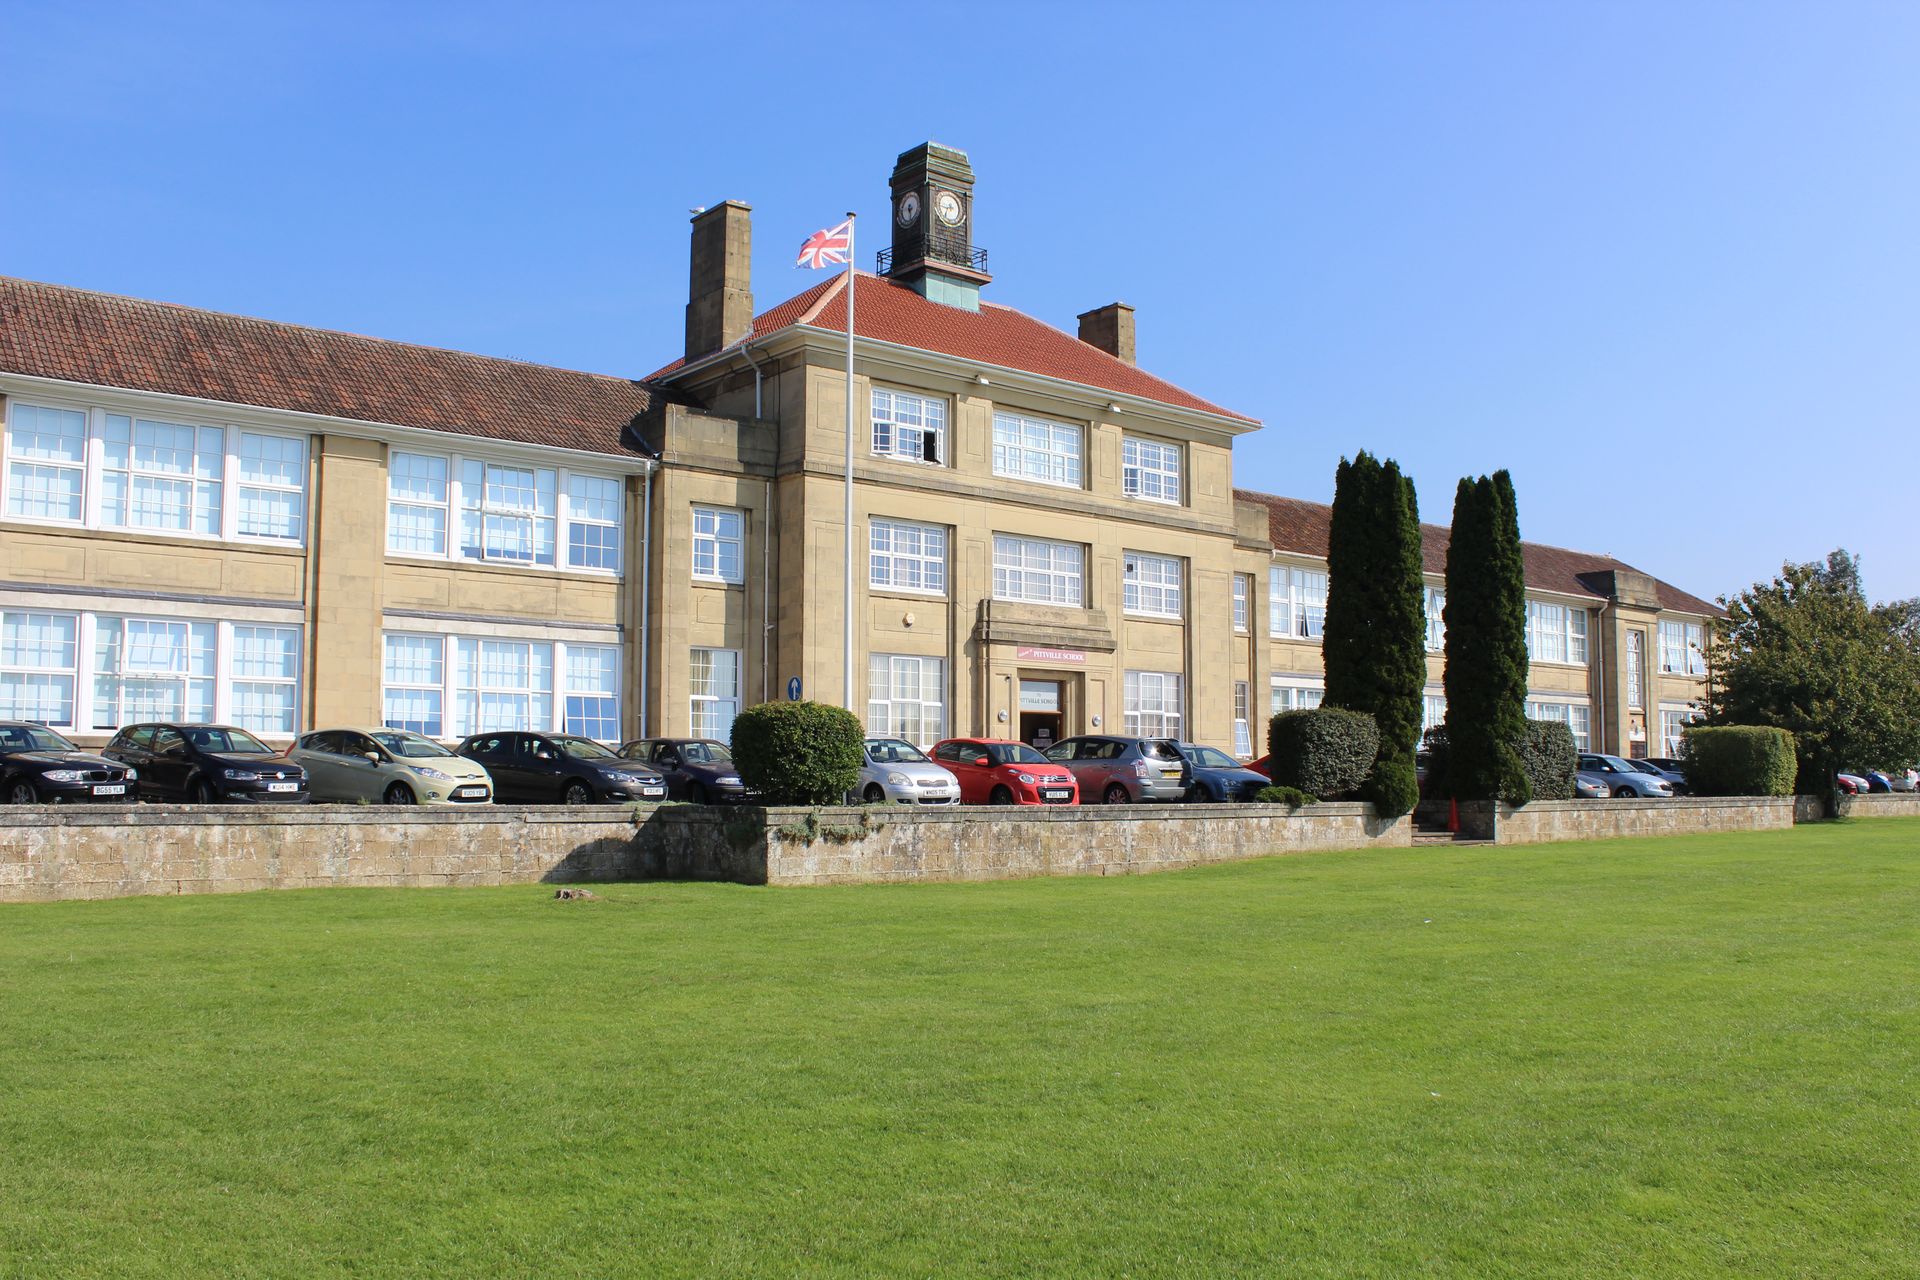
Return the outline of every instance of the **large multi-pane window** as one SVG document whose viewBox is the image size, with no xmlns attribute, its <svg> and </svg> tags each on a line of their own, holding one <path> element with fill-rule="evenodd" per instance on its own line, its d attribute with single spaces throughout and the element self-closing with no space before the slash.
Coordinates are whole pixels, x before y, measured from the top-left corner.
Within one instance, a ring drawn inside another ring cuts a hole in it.
<svg viewBox="0 0 1920 1280">
<path fill-rule="evenodd" d="M 947 406 L 944 400 L 875 387 L 871 394 L 872 450 L 875 455 L 936 464 L 944 462 Z"/>
<path fill-rule="evenodd" d="M 1250 602 L 1252 579 L 1248 575 L 1234 574 L 1232 586 L 1232 625 L 1235 632 L 1244 634 L 1250 629 Z"/>
<path fill-rule="evenodd" d="M 946 590 L 946 531 L 944 527 L 875 518 L 870 525 L 869 584 L 873 588 L 944 595 Z"/>
<path fill-rule="evenodd" d="M 299 627 L 264 623 L 37 609 L 0 611 L 0 719 L 25 719 L 79 732 L 106 731 L 147 720 L 226 721 L 264 735 L 287 735 L 296 731 L 302 642 Z"/>
<path fill-rule="evenodd" d="M 1591 708 L 1589 703 L 1530 699 L 1525 703 L 1525 714 L 1529 719 L 1562 723 L 1568 725 L 1578 750 L 1590 750 Z"/>
<path fill-rule="evenodd" d="M 1320 682 L 1297 677 L 1273 676 L 1270 685 L 1270 714 L 1316 708 L 1322 705 L 1325 690 Z"/>
<path fill-rule="evenodd" d="M 1176 558 L 1127 552 L 1124 557 L 1123 606 L 1126 613 L 1161 618 L 1178 618 L 1182 616 L 1183 578 L 1182 562 Z"/>
<path fill-rule="evenodd" d="M 993 593 L 995 599 L 1077 607 L 1084 606 L 1084 553 L 1082 547 L 1075 544 L 1038 540 L 998 534 L 994 536 Z"/>
<path fill-rule="evenodd" d="M 1663 620 L 1660 624 L 1660 659 L 1662 673 L 1704 675 L 1707 669 L 1704 648 L 1705 637 L 1703 624 Z"/>
<path fill-rule="evenodd" d="M 1272 637 L 1319 639 L 1324 633 L 1328 579 L 1327 573 L 1274 565 L 1270 570 L 1269 624 Z"/>
<path fill-rule="evenodd" d="M 1627 705 L 1630 710 L 1644 710 L 1643 633 L 1636 629 L 1628 629 L 1625 633 L 1625 650 L 1623 662 L 1626 678 Z"/>
<path fill-rule="evenodd" d="M 995 475 L 1078 488 L 1082 482 L 1083 432 L 1079 427 L 997 410 L 993 418 L 992 467 Z"/>
<path fill-rule="evenodd" d="M 901 738 L 925 749 L 945 736 L 945 705 L 944 660 L 937 658 L 875 653 L 870 655 L 867 728 L 869 736 Z"/>
<path fill-rule="evenodd" d="M 1180 673 L 1129 670 L 1124 673 L 1123 688 L 1124 732 L 1131 736 L 1178 738 L 1182 736 L 1182 677 Z"/>
<path fill-rule="evenodd" d="M 1444 725 L 1446 716 L 1447 703 L 1443 692 L 1434 692 L 1430 690 L 1423 693 L 1422 718 L 1422 733 Z"/>
<path fill-rule="evenodd" d="M 1446 598 L 1443 590 L 1427 586 L 1424 591 L 1425 649 L 1430 652 L 1444 652 L 1446 631 L 1444 616 Z"/>
<path fill-rule="evenodd" d="M 1127 496 L 1177 505 L 1181 500 L 1181 449 L 1178 445 L 1128 436 L 1123 439 L 1123 493 Z"/>
<path fill-rule="evenodd" d="M 1688 705 L 1661 704 L 1660 712 L 1663 756 L 1671 758 L 1680 756 L 1684 745 L 1684 729 L 1689 724 L 1699 722 L 1703 717 L 1698 708 Z"/>
<path fill-rule="evenodd" d="M 1247 681 L 1235 681 L 1233 688 L 1233 729 L 1235 754 L 1243 759 L 1252 757 L 1252 743 L 1250 723 L 1250 687 Z"/>
<path fill-rule="evenodd" d="M 732 509 L 697 506 L 692 509 L 692 575 L 695 579 L 736 584 L 743 582 L 743 545 L 744 517 L 742 512 Z"/>
<path fill-rule="evenodd" d="M 1526 641 L 1530 660 L 1538 662 L 1586 664 L 1588 656 L 1588 610 L 1530 599 L 1526 603 Z"/>
<path fill-rule="evenodd" d="M 502 464 L 474 458 L 392 450 L 388 462 L 388 552 L 395 554 L 541 567 L 561 567 L 608 572 L 619 572 L 624 500 L 619 478 L 527 465 Z"/>
<path fill-rule="evenodd" d="M 620 738 L 620 650 L 618 646 L 489 636 L 446 636 L 387 631 L 383 638 L 383 722 L 389 727 L 407 729 L 437 738 L 460 738 L 474 733 L 507 730 L 562 731 L 611 742 Z"/>
<path fill-rule="evenodd" d="M 15 401 L 8 408 L 5 513 L 10 517 L 75 524 L 92 528 L 152 531 L 202 537 L 298 543 L 304 535 L 307 447 L 305 436 L 72 407 L 37 405 Z"/>
<path fill-rule="evenodd" d="M 734 650 L 693 648 L 690 655 L 690 723 L 692 736 L 730 742 L 732 725 L 740 709 L 741 672 L 740 653 Z"/>
</svg>

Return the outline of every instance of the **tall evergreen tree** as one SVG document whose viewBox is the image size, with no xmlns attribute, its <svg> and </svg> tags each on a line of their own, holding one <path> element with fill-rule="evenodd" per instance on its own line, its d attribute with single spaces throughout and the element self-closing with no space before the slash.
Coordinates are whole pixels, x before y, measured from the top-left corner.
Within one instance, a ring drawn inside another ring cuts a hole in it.
<svg viewBox="0 0 1920 1280">
<path fill-rule="evenodd" d="M 1384 817 L 1410 812 L 1419 799 L 1414 757 L 1419 743 L 1426 669 L 1424 651 L 1424 594 L 1417 501 L 1412 482 L 1391 459 L 1383 464 L 1363 450 L 1350 462 L 1343 458 L 1337 473 L 1329 539 L 1329 592 L 1323 646 L 1327 705 L 1371 713 L 1381 734 L 1377 758 L 1361 791 Z"/>
<path fill-rule="evenodd" d="M 1520 805 L 1531 799 L 1531 785 L 1516 747 L 1523 732 L 1527 675 L 1524 574 L 1515 496 L 1509 474 L 1502 470 L 1490 478 L 1463 479 L 1458 486 L 1446 570 L 1446 689 L 1449 787 L 1455 798 L 1479 800 L 1501 798 Z"/>
</svg>

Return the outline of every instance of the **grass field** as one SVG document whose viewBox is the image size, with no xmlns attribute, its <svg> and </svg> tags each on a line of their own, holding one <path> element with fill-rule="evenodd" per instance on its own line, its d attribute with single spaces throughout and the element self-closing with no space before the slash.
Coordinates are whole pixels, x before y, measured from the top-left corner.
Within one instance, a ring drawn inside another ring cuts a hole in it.
<svg viewBox="0 0 1920 1280">
<path fill-rule="evenodd" d="M 1920 1271 L 1920 824 L 1882 820 L 1753 835 L 1521 848 L 1324 854 L 1132 879 L 800 890 L 678 885 L 610 886 L 597 903 L 556 902 L 549 889 L 349 890 L 0 907 L 0 1276 L 982 1276 L 1891 1276 Z"/>
</svg>

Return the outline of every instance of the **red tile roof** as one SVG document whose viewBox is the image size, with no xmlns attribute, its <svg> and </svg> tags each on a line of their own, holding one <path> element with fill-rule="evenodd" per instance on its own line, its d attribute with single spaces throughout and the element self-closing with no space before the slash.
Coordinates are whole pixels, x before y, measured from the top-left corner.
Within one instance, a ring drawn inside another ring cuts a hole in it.
<svg viewBox="0 0 1920 1280">
<path fill-rule="evenodd" d="M 886 278 L 859 271 L 855 297 L 856 336 L 1041 375 L 1117 393 L 1257 424 L 1257 420 L 1218 406 L 1012 308 L 982 301 L 979 312 L 929 301 L 911 289 Z M 797 324 L 845 333 L 844 272 L 755 317 L 751 336 L 758 341 Z M 689 362 L 682 358 L 649 376 L 647 382 L 670 376 Z"/>
<path fill-rule="evenodd" d="M 1608 598 L 1604 575 L 1613 571 L 1643 572 L 1609 556 L 1531 543 L 1522 543 L 1526 585 L 1537 590 L 1604 600 Z M 1326 557 L 1332 516 L 1329 505 L 1235 488 L 1235 499 L 1259 504 L 1267 510 L 1270 540 L 1274 550 L 1322 558 Z M 1661 580 L 1653 579 L 1661 607 L 1676 611 L 1715 617 L 1723 611 L 1717 606 Z M 1448 526 L 1422 523 L 1423 567 L 1428 574 L 1443 575 L 1450 536 Z"/>
<path fill-rule="evenodd" d="M 417 427 L 475 437 L 619 455 L 633 453 L 622 435 L 627 425 L 654 407 L 660 395 L 635 381 L 9 278 L 0 277 L 0 371 L 370 422 Z"/>
</svg>

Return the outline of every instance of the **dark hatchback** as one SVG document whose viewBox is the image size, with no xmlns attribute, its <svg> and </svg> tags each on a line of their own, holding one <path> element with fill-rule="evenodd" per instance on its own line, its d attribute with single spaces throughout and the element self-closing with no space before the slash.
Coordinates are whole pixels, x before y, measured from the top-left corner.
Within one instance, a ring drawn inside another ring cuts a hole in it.
<svg viewBox="0 0 1920 1280">
<path fill-rule="evenodd" d="M 1175 749 L 1187 766 L 1187 799 L 1202 802 L 1250 802 L 1264 788 L 1271 785 L 1269 777 L 1248 768 L 1220 749 L 1186 742 L 1175 743 Z"/>
<path fill-rule="evenodd" d="M 92 802 L 123 802 L 138 799 L 138 771 L 95 753 L 86 752 L 56 732 L 41 725 L 15 721 L 0 721 L 0 797 L 13 804 Z"/>
<path fill-rule="evenodd" d="M 666 797 L 666 784 L 657 771 L 620 758 L 599 742 L 575 735 L 522 732 L 493 732 L 468 736 L 455 751 L 483 765 L 493 779 L 495 803 L 558 803 L 574 805 L 601 803 L 656 802 Z"/>
<path fill-rule="evenodd" d="M 307 803 L 310 798 L 305 770 L 242 728 L 207 724 L 149 723 L 122 728 L 101 754 L 140 771 L 143 798 L 177 800 L 200 804 L 229 803 Z"/>
<path fill-rule="evenodd" d="M 669 797 L 699 803 L 734 803 L 750 801 L 757 797 L 744 786 L 727 745 L 715 740 L 668 738 L 629 741 L 620 748 L 619 754 L 627 759 L 645 762 L 665 775 Z"/>
</svg>

